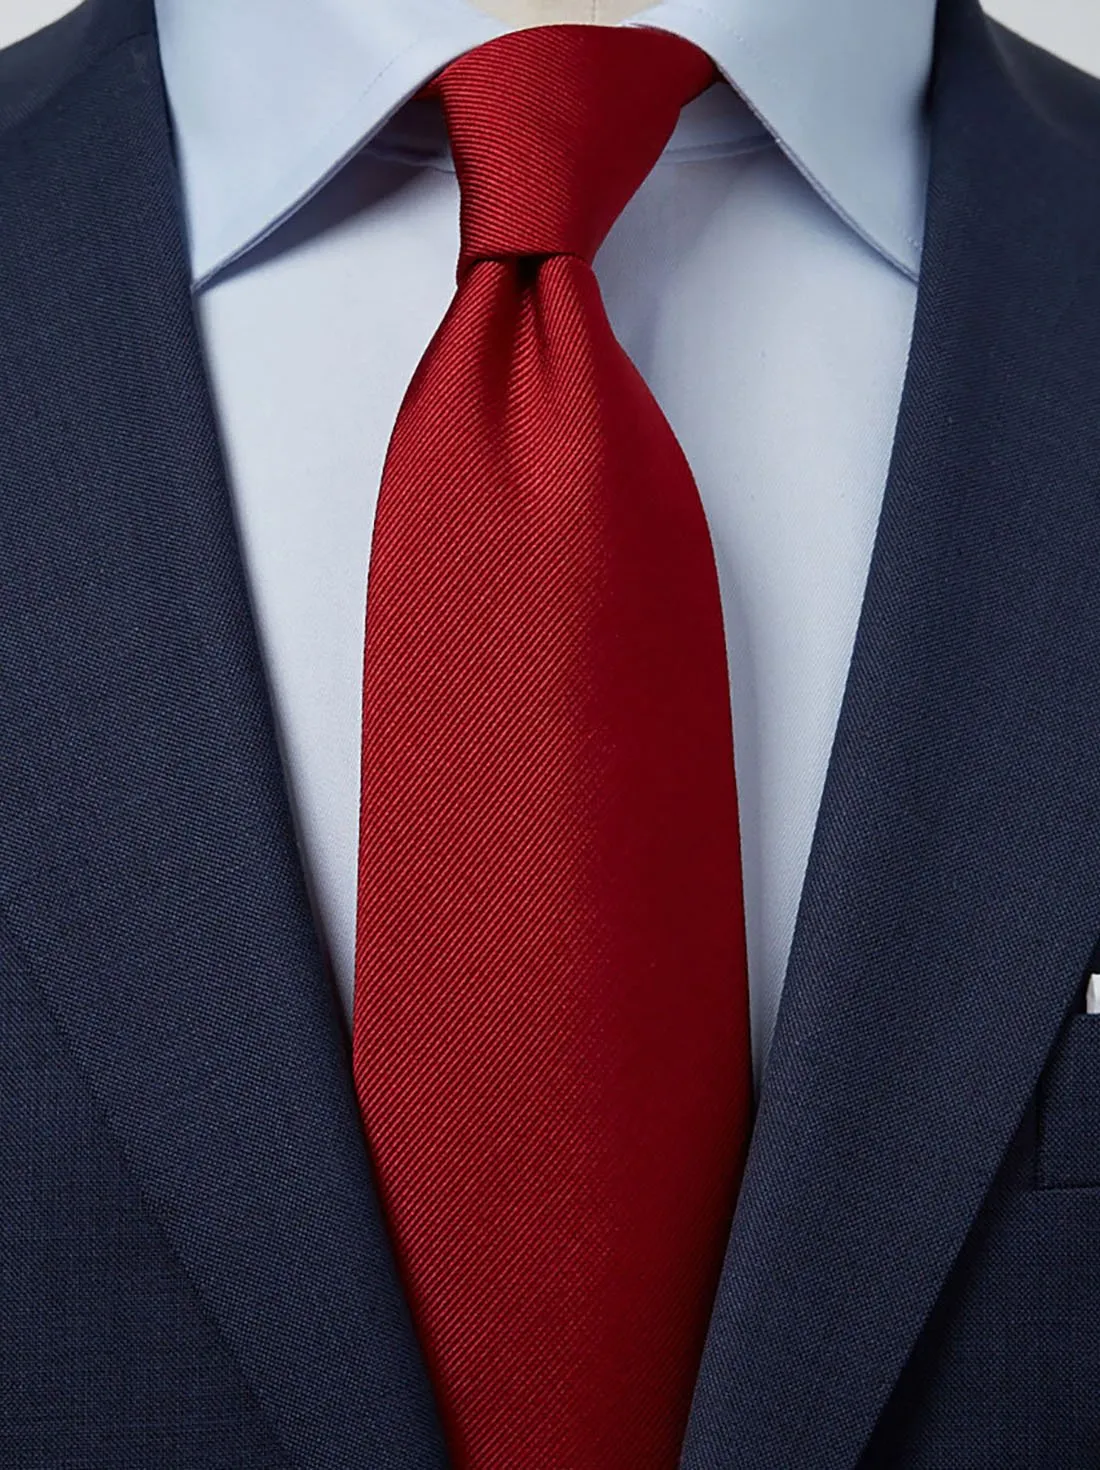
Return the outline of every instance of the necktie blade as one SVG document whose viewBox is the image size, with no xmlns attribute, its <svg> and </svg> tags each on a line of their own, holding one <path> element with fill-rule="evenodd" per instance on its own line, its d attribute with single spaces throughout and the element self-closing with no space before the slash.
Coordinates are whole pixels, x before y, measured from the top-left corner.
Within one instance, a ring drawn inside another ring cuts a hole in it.
<svg viewBox="0 0 1100 1470">
<path fill-rule="evenodd" d="M 385 1209 L 457 1465 L 475 1470 L 622 1470 L 676 1465 L 747 1140 L 750 1085 L 747 1002 L 729 695 L 716 571 L 699 497 L 672 430 L 611 332 L 590 267 L 576 251 L 478 252 L 405 397 L 387 458 L 373 541 L 365 655 L 361 833 L 354 1045 L 356 1084 Z M 574 138 L 523 160 L 546 196 L 596 187 L 574 163 L 608 105 L 609 74 L 650 95 L 663 118 L 710 66 L 673 37 L 572 26 L 495 41 L 496 90 L 513 89 L 525 65 L 563 79 Z M 474 171 L 505 213 L 511 176 L 487 127 Z M 604 218 L 608 201 L 552 200 L 539 218 Z M 630 68 L 606 65 L 615 36 L 664 39 L 674 52 L 629 40 Z M 604 171 L 620 197 L 623 170 Z M 554 62 L 544 36 L 566 49 Z"/>
</svg>

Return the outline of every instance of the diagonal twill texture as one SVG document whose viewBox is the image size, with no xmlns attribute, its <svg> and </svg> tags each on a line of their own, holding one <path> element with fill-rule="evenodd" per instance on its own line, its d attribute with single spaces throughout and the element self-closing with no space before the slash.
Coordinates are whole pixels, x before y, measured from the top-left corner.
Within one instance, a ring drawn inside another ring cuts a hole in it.
<svg viewBox="0 0 1100 1470">
<path fill-rule="evenodd" d="M 729 695 L 719 596 L 709 536 L 691 472 L 665 418 L 611 331 L 590 264 L 595 250 L 664 147 L 682 106 L 715 79 L 710 59 L 687 42 L 652 29 L 567 26 L 517 31 L 460 58 L 437 79 L 462 190 L 458 291 L 408 390 L 389 448 L 373 539 L 365 652 L 361 832 L 354 1044 L 357 1091 L 386 1214 L 456 1464 L 469 1470 L 671 1470 L 677 1462 L 747 1140 L 750 1090 L 747 995 Z"/>
</svg>

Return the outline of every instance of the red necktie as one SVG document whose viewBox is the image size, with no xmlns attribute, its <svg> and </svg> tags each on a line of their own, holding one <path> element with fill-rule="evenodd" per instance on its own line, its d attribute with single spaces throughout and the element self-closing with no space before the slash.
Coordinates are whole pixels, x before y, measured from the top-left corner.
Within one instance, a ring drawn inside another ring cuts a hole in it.
<svg viewBox="0 0 1100 1470">
<path fill-rule="evenodd" d="M 683 105 L 715 79 L 711 62 L 688 42 L 651 29 L 560 26 L 513 32 L 458 59 L 438 79 L 462 193 L 458 290 L 408 389 L 389 447 L 374 531 L 366 631 L 354 1066 L 364 1125 L 395 1250 L 459 1470 L 671 1470 L 677 1462 L 749 1131 L 749 1053 L 735 792 L 725 651 L 713 556 L 698 492 L 671 428 L 611 332 L 590 261 L 613 222 L 659 156 Z"/>
</svg>

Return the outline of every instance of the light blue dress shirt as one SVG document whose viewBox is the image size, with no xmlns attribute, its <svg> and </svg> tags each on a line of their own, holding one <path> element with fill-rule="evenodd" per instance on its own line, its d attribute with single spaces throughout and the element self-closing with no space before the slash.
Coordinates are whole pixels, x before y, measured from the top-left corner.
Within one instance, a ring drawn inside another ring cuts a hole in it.
<svg viewBox="0 0 1100 1470">
<path fill-rule="evenodd" d="M 926 179 L 924 106 L 935 0 L 669 0 L 630 20 L 676 31 L 709 51 L 727 80 L 687 107 L 664 155 L 612 231 L 595 264 L 613 326 L 671 420 L 695 474 L 715 545 L 727 635 L 741 820 L 754 1051 L 758 1073 L 771 1035 L 885 483 L 915 304 Z M 409 99 L 446 60 L 508 28 L 459 0 L 157 0 L 162 56 L 178 150 L 199 320 L 306 872 L 337 985 L 349 1016 L 353 994 L 360 676 L 370 534 L 385 450 L 403 392 L 453 290 L 459 196 L 437 105 Z"/>
</svg>

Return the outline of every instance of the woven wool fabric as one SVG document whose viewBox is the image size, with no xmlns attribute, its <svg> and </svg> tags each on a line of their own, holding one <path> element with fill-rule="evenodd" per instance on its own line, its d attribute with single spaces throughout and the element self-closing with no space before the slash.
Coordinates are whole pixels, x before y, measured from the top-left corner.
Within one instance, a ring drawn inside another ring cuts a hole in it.
<svg viewBox="0 0 1100 1470">
<path fill-rule="evenodd" d="M 719 598 L 709 538 L 693 478 L 666 420 L 611 333 L 589 262 L 611 224 L 661 152 L 682 105 L 714 79 L 710 60 L 687 42 L 655 31 L 556 26 L 508 35 L 456 61 L 438 80 L 463 193 L 458 293 L 409 390 L 391 441 L 374 534 L 366 638 L 355 1070 L 364 1119 L 399 1260 L 458 1466 L 481 1467 L 672 1467 L 677 1462 L 746 1142 L 749 1092 L 748 1021 L 729 697 Z"/>
<path fill-rule="evenodd" d="M 0 712 L 0 1466 L 159 1470 L 218 1465 L 243 1470 L 452 1470 L 367 1163 L 334 1000 L 307 900 L 191 298 L 172 136 L 150 0 L 94 0 L 0 57 Z M 1100 606 L 1095 591 L 1100 552 L 1099 84 L 988 23 L 974 0 L 947 0 L 930 99 L 933 186 L 912 361 L 880 533 L 767 1076 L 682 1454 L 682 1470 L 1095 1470 L 1100 1441 L 1097 1102 L 1100 1026 L 1078 1012 L 1100 912 Z M 654 1108 L 667 1099 L 664 1071 L 653 1078 Z"/>
</svg>

